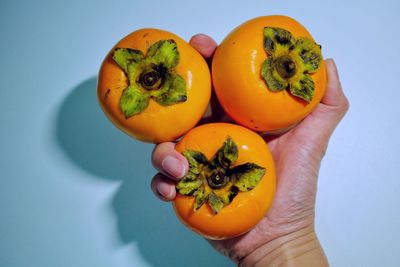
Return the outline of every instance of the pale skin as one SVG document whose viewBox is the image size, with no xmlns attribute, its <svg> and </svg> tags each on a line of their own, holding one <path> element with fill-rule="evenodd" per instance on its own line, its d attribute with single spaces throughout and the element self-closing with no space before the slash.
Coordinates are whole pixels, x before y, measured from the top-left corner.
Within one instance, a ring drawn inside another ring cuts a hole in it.
<svg viewBox="0 0 400 267">
<path fill-rule="evenodd" d="M 326 63 L 328 78 L 328 83 L 325 94 L 321 102 L 312 113 L 292 129 L 278 136 L 264 136 L 273 155 L 276 167 L 277 187 L 275 198 L 271 207 L 263 219 L 249 232 L 239 237 L 222 241 L 208 240 L 215 249 L 241 266 L 328 266 L 328 262 L 314 229 L 315 203 L 318 173 L 321 161 L 327 149 L 330 136 L 349 108 L 349 102 L 344 94 L 340 83 L 336 66 L 332 59 L 327 59 Z M 174 149 L 175 143 L 167 142 L 156 145 L 152 155 L 153 166 L 160 172 L 154 176 L 151 185 L 152 189 L 156 196 L 165 201 L 171 201 L 176 197 L 175 185 L 186 173 L 188 169 L 188 164 L 186 159 Z M 191 37 L 190 44 L 201 53 L 206 60 L 210 60 L 217 46 L 216 42 L 208 36 L 201 34 Z M 229 121 L 213 98 L 211 104 L 212 114 L 205 121 Z"/>
</svg>

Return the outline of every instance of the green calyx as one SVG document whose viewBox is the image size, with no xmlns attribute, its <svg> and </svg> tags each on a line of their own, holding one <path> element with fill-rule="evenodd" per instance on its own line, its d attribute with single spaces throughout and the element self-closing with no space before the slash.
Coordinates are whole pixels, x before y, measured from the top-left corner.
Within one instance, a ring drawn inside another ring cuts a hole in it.
<svg viewBox="0 0 400 267">
<path fill-rule="evenodd" d="M 161 40 L 155 43 L 148 48 L 146 56 L 139 50 L 127 48 L 115 48 L 112 58 L 125 73 L 129 82 L 128 87 L 124 89 L 120 99 L 120 108 L 126 118 L 132 117 L 146 109 L 151 98 L 159 104 L 163 106 L 167 106 L 187 101 L 187 92 L 184 79 L 176 73 L 175 68 L 179 62 L 179 53 L 176 42 L 172 39 L 168 40 Z"/>
<path fill-rule="evenodd" d="M 188 173 L 184 178 L 180 180 L 176 186 L 177 191 L 181 194 L 195 197 L 194 211 L 197 211 L 206 201 L 215 213 L 219 213 L 222 208 L 231 203 L 238 193 L 253 190 L 265 174 L 265 168 L 253 163 L 247 163 L 233 167 L 238 157 L 238 148 L 231 138 L 227 137 L 228 138 L 209 161 L 202 152 L 190 150 L 185 150 L 183 154 L 189 162 L 189 169 Z"/>
<path fill-rule="evenodd" d="M 272 91 L 280 91 L 286 89 L 294 96 L 298 97 L 307 102 L 311 101 L 314 95 L 315 86 L 314 82 L 309 74 L 316 72 L 319 68 L 322 60 L 321 47 L 310 39 L 303 37 L 296 38 L 287 30 L 275 27 L 264 27 L 264 48 L 269 56 L 263 63 L 261 73 L 268 87 Z"/>
</svg>

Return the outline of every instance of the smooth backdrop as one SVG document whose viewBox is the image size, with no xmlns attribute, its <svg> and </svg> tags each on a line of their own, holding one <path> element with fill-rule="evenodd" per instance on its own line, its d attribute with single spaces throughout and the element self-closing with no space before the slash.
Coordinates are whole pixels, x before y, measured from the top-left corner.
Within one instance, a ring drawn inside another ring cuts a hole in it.
<svg viewBox="0 0 400 267">
<path fill-rule="evenodd" d="M 230 1 L 226 0 L 180 1 L 100 1 L 0 0 L 0 261 L 0 267 L 60 267 L 197 266 L 234 266 L 231 262 L 215 252 L 208 243 L 185 228 L 177 220 L 170 205 L 154 198 L 148 185 L 155 172 L 150 163 L 151 145 L 138 142 L 121 133 L 105 118 L 96 101 L 95 89 L 98 69 L 105 55 L 115 42 L 133 30 L 144 27 L 154 27 L 169 30 L 188 40 L 192 34 L 203 32 L 212 36 L 219 42 L 236 26 L 253 17 L 271 14 L 284 14 L 294 17 L 306 26 L 323 48 L 323 54 L 336 60 L 344 88 L 351 103 L 350 111 L 335 132 L 321 167 L 317 199 L 316 228 L 323 246 L 332 266 L 399 266 L 400 216 L 399 212 L 400 196 L 399 152 L 400 146 L 400 91 L 399 84 L 400 72 L 399 1 L 280 1 L 264 0 Z"/>
</svg>

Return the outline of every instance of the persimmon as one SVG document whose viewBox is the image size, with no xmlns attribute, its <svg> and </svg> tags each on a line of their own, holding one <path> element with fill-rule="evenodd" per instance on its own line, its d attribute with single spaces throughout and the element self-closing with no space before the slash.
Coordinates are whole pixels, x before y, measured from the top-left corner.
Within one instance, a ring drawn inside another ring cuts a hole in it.
<svg viewBox="0 0 400 267">
<path fill-rule="evenodd" d="M 175 34 L 160 29 L 140 29 L 126 36 L 113 47 L 104 60 L 99 72 L 97 93 L 99 102 L 106 115 L 115 125 L 128 134 L 142 141 L 157 143 L 175 140 L 195 126 L 202 116 L 206 109 L 211 95 L 211 83 L 210 72 L 206 62 L 200 54 L 186 42 Z"/>
<path fill-rule="evenodd" d="M 179 219 L 188 227 L 199 234 L 210 239 L 225 239 L 234 237 L 245 233 L 255 226 L 265 215 L 271 204 L 275 191 L 275 182 L 276 184 L 274 161 L 266 143 L 258 134 L 242 126 L 225 123 L 212 123 L 199 126 L 189 131 L 176 146 L 176 150 L 183 154 L 189 162 L 189 169 L 187 175 L 175 186 L 178 193 L 172 204 Z"/>
<path fill-rule="evenodd" d="M 290 128 L 299 122 L 316 107 L 324 95 L 326 84 L 326 71 L 324 62 L 322 57 L 320 45 L 316 44 L 313 38 L 306 28 L 291 17 L 275 15 L 259 17 L 248 21 L 233 30 L 222 42 L 218 47 L 215 53 L 212 64 L 212 80 L 218 98 L 225 111 L 233 120 L 242 125 L 259 132 L 269 132 L 280 131 Z"/>
</svg>

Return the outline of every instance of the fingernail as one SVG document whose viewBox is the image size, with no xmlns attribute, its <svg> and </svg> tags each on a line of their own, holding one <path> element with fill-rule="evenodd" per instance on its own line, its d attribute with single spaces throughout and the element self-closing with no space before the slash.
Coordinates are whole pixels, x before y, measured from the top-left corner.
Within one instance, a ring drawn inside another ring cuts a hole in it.
<svg viewBox="0 0 400 267">
<path fill-rule="evenodd" d="M 157 191 L 164 197 L 168 199 L 171 198 L 172 194 L 172 190 L 171 186 L 165 183 L 158 183 L 157 187 Z"/>
<path fill-rule="evenodd" d="M 162 162 L 162 166 L 164 170 L 174 177 L 178 178 L 182 178 L 185 175 L 186 171 L 185 165 L 181 163 L 181 161 L 176 158 L 172 156 L 167 156 Z"/>
</svg>

